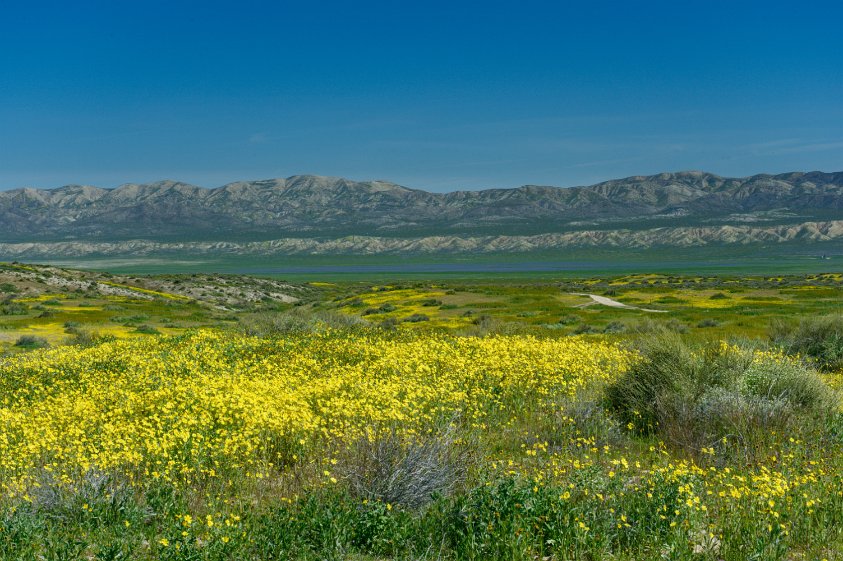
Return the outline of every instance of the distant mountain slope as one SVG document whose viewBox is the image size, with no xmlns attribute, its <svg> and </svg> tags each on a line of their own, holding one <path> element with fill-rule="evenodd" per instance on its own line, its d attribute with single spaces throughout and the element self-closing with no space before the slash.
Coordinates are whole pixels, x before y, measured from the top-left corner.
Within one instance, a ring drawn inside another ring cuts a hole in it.
<svg viewBox="0 0 843 561">
<path fill-rule="evenodd" d="M 229 255 L 249 256 L 296 255 L 376 255 L 518 253 L 577 248 L 623 248 L 634 250 L 662 247 L 693 248 L 724 245 L 811 243 L 843 241 L 843 220 L 823 222 L 809 222 L 795 225 L 682 227 L 636 230 L 592 230 L 524 236 L 499 235 L 495 236 L 432 236 L 404 238 L 367 236 L 347 236 L 333 239 L 295 238 L 248 242 L 160 242 L 145 240 L 135 240 L 119 242 L 86 242 L 74 241 L 52 242 L 0 243 L 0 256 L 6 259 L 48 259 L 57 257 L 88 257 L 194 255 L 216 256 Z"/>
<path fill-rule="evenodd" d="M 113 189 L 74 185 L 51 190 L 23 189 L 0 192 L 0 242 L 53 241 L 108 241 L 132 239 L 193 241 L 258 240 L 366 235 L 404 238 L 437 235 L 502 235 L 560 233 L 584 230 L 651 229 L 655 226 L 687 227 L 762 221 L 780 224 L 843 219 L 843 173 L 801 172 L 728 179 L 704 172 L 679 172 L 614 180 L 587 187 L 564 188 L 529 185 L 513 189 L 432 193 L 381 181 L 358 182 L 345 179 L 311 176 L 233 183 L 212 190 L 172 181 L 138 185 L 129 184 Z"/>
</svg>

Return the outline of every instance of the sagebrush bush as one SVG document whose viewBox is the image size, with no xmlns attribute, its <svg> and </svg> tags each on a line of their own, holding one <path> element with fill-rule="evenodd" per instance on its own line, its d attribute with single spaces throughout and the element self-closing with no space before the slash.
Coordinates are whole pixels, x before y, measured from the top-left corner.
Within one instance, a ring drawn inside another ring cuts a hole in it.
<svg viewBox="0 0 843 561">
<path fill-rule="evenodd" d="M 8 301 L 0 304 L 0 315 L 25 315 L 30 311 L 26 305 L 11 301 Z"/>
<path fill-rule="evenodd" d="M 343 461 L 339 465 L 339 472 L 354 496 L 364 499 L 414 508 L 424 505 L 440 495 L 447 496 L 463 481 L 467 472 L 469 460 L 464 448 L 457 444 L 454 430 L 448 429 L 435 434 L 408 438 L 393 430 L 360 438 L 345 452 Z"/>
<path fill-rule="evenodd" d="M 692 347 L 676 334 L 662 333 L 642 341 L 640 359 L 623 375 L 606 389 L 606 399 L 610 407 L 623 423 L 638 432 L 658 435 L 678 447 L 695 453 L 713 446 L 737 445 L 748 457 L 761 450 L 774 431 L 808 430 L 815 420 L 829 416 L 837 399 L 814 370 L 799 360 L 771 351 L 762 351 L 724 344 Z"/>
<path fill-rule="evenodd" d="M 66 344 L 88 347 L 94 346 L 102 343 L 117 340 L 114 335 L 100 333 L 96 331 L 92 331 L 75 327 L 65 328 L 65 332 L 71 336 L 66 339 Z"/>
<path fill-rule="evenodd" d="M 46 339 L 38 336 L 28 335 L 20 336 L 15 343 L 15 346 L 23 348 L 28 348 L 32 349 L 37 348 L 44 348 L 50 346 Z"/>
<path fill-rule="evenodd" d="M 780 320 L 774 320 L 771 324 L 769 330 L 769 336 L 773 344 L 782 347 L 787 353 L 804 355 L 815 360 L 819 368 L 826 371 L 835 371 L 843 369 L 843 315 L 835 315 L 803 318 L 796 324 L 790 323 Z"/>
</svg>

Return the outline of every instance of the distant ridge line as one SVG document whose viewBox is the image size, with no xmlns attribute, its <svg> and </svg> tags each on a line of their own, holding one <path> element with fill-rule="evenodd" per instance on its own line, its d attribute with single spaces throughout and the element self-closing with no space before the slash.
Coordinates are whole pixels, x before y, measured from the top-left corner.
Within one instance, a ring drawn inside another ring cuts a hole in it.
<svg viewBox="0 0 843 561">
<path fill-rule="evenodd" d="M 494 235 L 517 236 L 626 228 L 635 231 L 661 226 L 680 227 L 757 223 L 770 224 L 794 224 L 843 219 L 843 172 L 791 172 L 777 175 L 761 174 L 743 178 L 730 178 L 699 171 L 633 176 L 588 186 L 567 188 L 527 185 L 515 188 L 437 193 L 404 187 L 387 181 L 354 181 L 342 178 L 302 175 L 288 178 L 236 182 L 210 189 L 169 180 L 145 184 L 125 184 L 113 189 L 74 185 L 45 190 L 29 188 L 0 192 L 0 243 L 78 241 L 82 242 L 145 239 L 162 241 L 269 240 L 284 238 L 339 238 L 350 235 L 417 238 L 437 235 L 472 236 Z"/>
<path fill-rule="evenodd" d="M 646 249 L 656 247 L 681 247 L 690 248 L 721 244 L 751 244 L 755 243 L 778 244 L 790 242 L 824 242 L 843 240 L 843 220 L 766 227 L 748 226 L 723 226 L 703 228 L 660 228 L 636 231 L 628 230 L 609 230 L 518 236 L 431 236 L 416 238 L 391 238 L 368 236 L 348 236 L 336 239 L 288 238 L 255 242 L 160 242 L 140 239 L 117 242 L 80 242 L 76 241 L 50 242 L 0 243 L 0 256 L 6 259 L 68 257 L 113 256 L 133 255 L 138 256 L 177 254 L 212 255 L 335 255 L 512 253 L 579 248 L 617 248 Z"/>
</svg>

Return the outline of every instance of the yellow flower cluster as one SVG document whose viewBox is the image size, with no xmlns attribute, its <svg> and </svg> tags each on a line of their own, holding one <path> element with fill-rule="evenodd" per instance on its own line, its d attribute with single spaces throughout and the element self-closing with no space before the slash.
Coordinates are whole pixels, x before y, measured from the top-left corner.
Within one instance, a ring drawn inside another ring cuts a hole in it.
<svg viewBox="0 0 843 561">
<path fill-rule="evenodd" d="M 483 429 L 492 414 L 515 415 L 523 404 L 574 394 L 586 384 L 602 381 L 624 370 L 634 356 L 613 344 L 574 338 L 543 340 L 525 336 L 462 338 L 432 333 L 391 336 L 330 333 L 263 340 L 208 329 L 183 335 L 110 342 L 86 349 L 66 347 L 15 356 L 0 364 L 0 494 L 22 496 L 39 484 L 72 484 L 91 472 L 118 474 L 132 481 L 159 479 L 174 483 L 196 477 L 223 477 L 236 471 L 259 478 L 268 471 L 301 461 L 322 442 L 366 435 L 375 427 L 397 427 L 412 434 L 455 420 Z"/>
</svg>

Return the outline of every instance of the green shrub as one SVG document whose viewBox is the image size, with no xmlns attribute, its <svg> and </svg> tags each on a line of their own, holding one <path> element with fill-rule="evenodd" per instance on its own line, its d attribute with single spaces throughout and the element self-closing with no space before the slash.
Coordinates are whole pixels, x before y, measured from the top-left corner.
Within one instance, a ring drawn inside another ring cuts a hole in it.
<svg viewBox="0 0 843 561">
<path fill-rule="evenodd" d="M 700 321 L 697 325 L 697 327 L 702 328 L 716 327 L 722 324 L 717 320 L 712 318 L 708 318 Z"/>
<path fill-rule="evenodd" d="M 8 282 L 7 282 L 0 284 L 0 292 L 7 293 L 15 293 L 19 292 L 18 288 L 13 284 Z"/>
<path fill-rule="evenodd" d="M 141 323 L 146 321 L 150 319 L 148 315 L 141 314 L 130 316 L 116 316 L 111 318 L 111 322 L 127 325 L 132 325 Z"/>
<path fill-rule="evenodd" d="M 786 352 L 810 357 L 815 360 L 820 369 L 826 371 L 835 371 L 843 369 L 843 315 L 832 315 L 827 316 L 803 318 L 796 324 L 774 319 L 769 329 L 769 336 L 773 344 L 782 347 Z"/>
<path fill-rule="evenodd" d="M 15 341 L 15 346 L 28 349 L 45 348 L 49 346 L 48 342 L 44 338 L 36 336 L 28 335 L 20 336 L 16 342 Z"/>
<path fill-rule="evenodd" d="M 607 324 L 603 329 L 603 333 L 620 333 L 625 331 L 626 329 L 625 325 L 621 322 L 617 321 L 612 321 Z"/>
<path fill-rule="evenodd" d="M 623 424 L 640 433 L 657 434 L 675 446 L 693 453 L 715 445 L 737 449 L 749 459 L 763 452 L 775 431 L 796 433 L 801 430 L 810 431 L 817 419 L 826 418 L 834 408 L 836 398 L 814 370 L 798 360 L 773 353 L 719 344 L 693 348 L 675 333 L 654 334 L 641 342 L 641 356 L 624 375 L 606 389 L 606 402 Z"/>
<path fill-rule="evenodd" d="M 25 315 L 30 311 L 26 305 L 15 302 L 9 302 L 0 304 L 0 315 Z"/>
<path fill-rule="evenodd" d="M 97 332 L 78 328 L 68 328 L 64 331 L 72 336 L 67 339 L 66 343 L 72 345 L 76 345 L 84 347 L 91 347 L 99 344 L 116 340 L 116 337 L 112 335 L 104 335 Z"/>
<path fill-rule="evenodd" d="M 588 324 L 582 323 L 573 329 L 571 332 L 572 335 L 589 334 L 596 333 L 597 331 L 596 329 Z"/>
<path fill-rule="evenodd" d="M 415 313 L 403 319 L 402 321 L 411 323 L 424 322 L 431 320 L 426 314 Z"/>
</svg>

